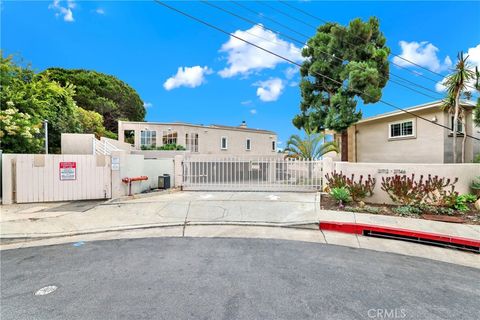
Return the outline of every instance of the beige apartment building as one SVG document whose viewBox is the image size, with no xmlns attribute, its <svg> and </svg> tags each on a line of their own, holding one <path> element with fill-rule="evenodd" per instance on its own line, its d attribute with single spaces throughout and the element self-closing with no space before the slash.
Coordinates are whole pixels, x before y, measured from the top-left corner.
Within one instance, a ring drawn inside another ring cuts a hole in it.
<svg viewBox="0 0 480 320">
<path fill-rule="evenodd" d="M 183 123 L 137 122 L 124 121 L 118 121 L 118 140 L 132 144 L 135 150 L 141 150 L 142 148 L 154 148 L 169 144 L 175 144 L 183 146 L 190 152 L 200 154 L 225 155 L 274 155 L 277 151 L 277 136 L 275 132 L 264 130 L 248 128 L 245 121 L 237 127 L 232 126 L 214 125 L 198 125 Z"/>
<path fill-rule="evenodd" d="M 446 111 L 441 110 L 442 101 L 436 101 L 412 107 L 407 109 L 411 114 L 400 111 L 389 112 L 361 120 L 348 129 L 348 162 L 390 163 L 453 163 L 452 131 L 433 123 L 444 125 L 449 128 L 453 128 L 453 116 Z M 474 126 L 472 112 L 474 107 L 473 103 L 463 102 L 461 106 L 465 109 L 466 117 L 466 125 L 459 124 L 459 130 L 464 134 L 457 134 L 457 155 L 460 162 L 463 136 L 465 133 L 480 139 L 480 128 Z M 480 141 L 467 137 L 465 145 L 465 163 L 472 162 L 474 156 L 480 152 Z M 335 134 L 335 138 L 341 147 L 340 135 Z M 339 160 L 340 155 L 332 155 L 333 160 Z M 431 121 L 427 121 L 415 116 L 420 116 Z"/>
</svg>

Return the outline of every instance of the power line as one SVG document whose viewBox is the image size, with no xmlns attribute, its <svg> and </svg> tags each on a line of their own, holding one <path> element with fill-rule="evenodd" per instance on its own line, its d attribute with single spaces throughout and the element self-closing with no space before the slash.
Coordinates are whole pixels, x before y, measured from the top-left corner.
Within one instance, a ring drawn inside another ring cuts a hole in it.
<svg viewBox="0 0 480 320">
<path fill-rule="evenodd" d="M 423 74 L 410 69 L 406 67 L 396 63 L 392 61 L 388 61 L 397 67 L 413 74 L 417 76 L 419 76 L 428 80 L 434 83 L 438 83 L 439 81 L 438 79 L 434 79 L 427 76 Z M 280 24 L 277 22 L 273 19 L 267 17 L 263 14 L 262 14 L 235 1 L 230 0 L 230 3 L 231 2 L 241 7 L 250 12 L 268 20 L 275 23 Z M 311 37 L 297 32 L 296 33 L 301 35 L 308 39 Z M 319 20 L 324 22 L 326 23 L 330 23 L 327 21 L 319 18 Z M 348 46 L 353 44 L 347 42 Z M 288 29 L 292 30 L 291 28 Z"/>
<path fill-rule="evenodd" d="M 223 12 L 224 12 L 249 23 L 259 26 L 262 28 L 273 32 L 297 43 L 303 46 L 310 47 L 305 42 L 281 33 L 278 31 L 271 28 L 266 27 L 259 23 L 250 19 L 244 17 L 224 8 L 205 0 L 201 2 Z M 389 70 L 389 74 L 402 80 L 408 83 L 419 87 L 427 91 L 434 93 L 437 97 L 432 97 L 431 95 L 425 94 L 415 89 L 413 89 L 396 81 L 391 80 L 393 83 L 421 94 L 430 98 L 437 99 L 443 99 L 443 95 L 441 95 L 437 92 L 431 89 L 418 84 L 414 82 L 397 75 L 390 71 Z M 333 55 L 332 57 L 338 61 L 343 62 L 343 59 Z M 319 51 L 327 55 L 332 56 L 328 52 L 317 49 Z M 379 76 L 385 80 L 389 80 L 390 79 L 381 75 Z M 268 40 L 268 42 L 273 43 L 278 45 L 279 44 L 272 41 Z M 339 50 L 335 50 L 336 52 L 340 52 Z"/>
<path fill-rule="evenodd" d="M 278 9 L 270 5 L 266 3 L 268 2 L 255 1 L 255 2 L 265 6 L 283 15 L 300 23 L 312 28 L 316 30 L 317 28 L 317 26 L 310 24 L 304 21 L 293 16 Z"/>
<path fill-rule="evenodd" d="M 248 11 L 265 19 L 290 31 L 306 38 L 310 38 L 310 36 L 304 34 L 299 32 L 298 31 L 272 19 L 255 11 L 241 3 L 236 1 L 229 1 L 236 5 L 242 8 L 247 11 Z M 303 41 L 303 45 L 305 44 Z"/>
<path fill-rule="evenodd" d="M 158 4 L 200 23 L 209 27 L 239 40 L 257 48 L 263 51 L 273 55 L 294 65 L 301 67 L 300 64 L 292 60 L 260 46 L 254 43 L 244 39 L 210 23 L 181 10 L 167 4 L 159 0 L 153 0 Z M 437 123 L 426 118 L 418 115 L 408 110 L 399 107 L 389 102 L 380 99 L 379 101 L 387 105 L 418 118 L 451 131 L 450 127 Z M 320 73 L 314 72 L 315 74 L 331 81 L 340 85 L 344 85 L 338 81 Z M 480 141 L 480 139 L 470 135 L 464 134 L 468 137 Z M 357 90 L 353 90 L 360 94 L 364 94 L 364 92 Z M 460 131 L 457 132 L 461 133 Z"/>
<path fill-rule="evenodd" d="M 434 83 L 439 83 L 439 79 L 433 79 L 423 74 L 409 68 L 401 65 L 390 60 L 389 62 L 399 68 L 411 73 L 415 75 L 426 79 Z M 256 1 L 261 4 L 294 20 L 302 23 L 316 30 L 318 28 L 310 24 L 305 23 L 301 20 L 286 13 L 270 5 L 265 4 L 264 2 Z M 284 1 L 276 0 L 292 8 L 316 19 L 325 23 L 331 23 L 331 22 L 312 15 L 306 11 L 298 8 Z M 442 74 L 433 71 L 420 65 L 401 56 L 395 53 L 391 53 L 392 55 L 397 57 L 430 72 L 445 78 L 446 76 Z M 269 18 L 264 15 L 234 1 L 230 1 L 259 16 L 267 19 L 273 22 L 275 22 L 273 19 Z M 474 86 L 470 85 L 467 82 L 466 87 L 476 91 L 476 89 Z M 355 46 L 350 41 L 345 43 L 351 46 Z M 425 89 L 436 94 L 438 94 L 437 92 L 430 89 Z M 357 38 L 363 41 L 364 39 L 359 36 L 353 35 Z M 309 38 L 309 36 L 303 35 L 304 37 Z M 418 87 L 423 87 L 417 84 L 416 84 Z"/>
<path fill-rule="evenodd" d="M 279 2 L 291 8 L 308 16 L 322 22 L 326 23 L 330 23 L 330 22 L 312 14 L 289 3 L 285 1 L 280 0 L 276 0 Z M 431 70 L 416 63 L 397 54 L 393 53 L 391 54 L 409 63 L 425 70 L 429 72 L 439 76 L 443 78 L 446 76 L 442 74 Z"/>
</svg>

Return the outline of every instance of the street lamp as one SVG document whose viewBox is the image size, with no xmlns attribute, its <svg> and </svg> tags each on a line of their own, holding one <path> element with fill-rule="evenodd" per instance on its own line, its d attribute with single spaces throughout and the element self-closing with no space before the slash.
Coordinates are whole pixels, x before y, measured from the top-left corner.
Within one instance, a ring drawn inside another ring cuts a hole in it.
<svg viewBox="0 0 480 320">
<path fill-rule="evenodd" d="M 48 120 L 44 120 L 43 122 L 44 128 L 44 132 L 45 136 L 44 141 L 45 139 L 45 154 L 48 154 Z"/>
</svg>

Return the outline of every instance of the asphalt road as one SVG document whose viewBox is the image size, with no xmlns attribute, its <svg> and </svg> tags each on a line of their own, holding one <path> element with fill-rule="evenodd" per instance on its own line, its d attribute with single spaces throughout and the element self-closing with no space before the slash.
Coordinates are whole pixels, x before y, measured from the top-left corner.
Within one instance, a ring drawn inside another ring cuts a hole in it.
<svg viewBox="0 0 480 320">
<path fill-rule="evenodd" d="M 373 251 L 321 244 L 289 241 L 248 239 L 174 238 L 141 239 L 90 242 L 75 246 L 71 244 L 1 251 L 1 319 L 263 319 L 479 319 L 480 283 L 480 270 L 423 259 Z M 35 295 L 36 290 L 49 285 L 58 286 L 57 290 L 47 295 Z"/>
</svg>

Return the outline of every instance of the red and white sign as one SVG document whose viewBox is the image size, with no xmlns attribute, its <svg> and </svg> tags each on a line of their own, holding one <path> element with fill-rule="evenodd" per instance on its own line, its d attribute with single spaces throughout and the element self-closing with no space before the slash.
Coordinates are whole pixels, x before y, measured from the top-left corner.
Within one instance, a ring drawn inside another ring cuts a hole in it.
<svg viewBox="0 0 480 320">
<path fill-rule="evenodd" d="M 60 180 L 76 180 L 76 162 L 60 162 L 59 164 Z"/>
</svg>

